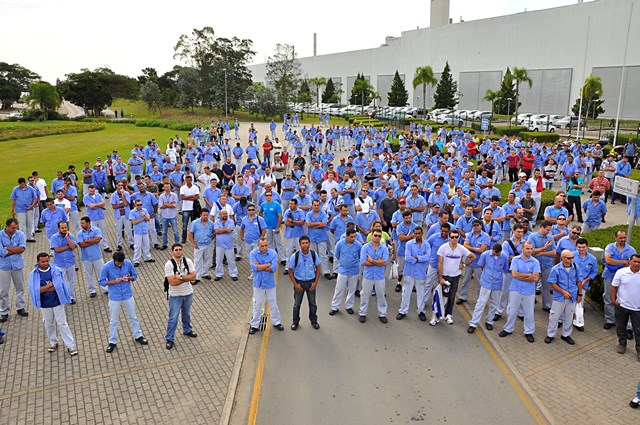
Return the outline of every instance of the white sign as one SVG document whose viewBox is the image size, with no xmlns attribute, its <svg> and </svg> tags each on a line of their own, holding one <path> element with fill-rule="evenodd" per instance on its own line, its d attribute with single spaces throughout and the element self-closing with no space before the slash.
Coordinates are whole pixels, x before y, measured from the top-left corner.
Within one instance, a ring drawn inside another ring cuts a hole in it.
<svg viewBox="0 0 640 425">
<path fill-rule="evenodd" d="M 489 128 L 489 120 L 485 118 L 486 119 L 482 119 L 481 124 L 481 128 L 483 131 L 487 131 Z"/>
<path fill-rule="evenodd" d="M 640 183 L 639 181 L 619 176 L 616 176 L 614 181 L 613 190 L 614 192 L 631 197 L 632 198 L 636 198 L 638 194 L 638 190 Z"/>
</svg>

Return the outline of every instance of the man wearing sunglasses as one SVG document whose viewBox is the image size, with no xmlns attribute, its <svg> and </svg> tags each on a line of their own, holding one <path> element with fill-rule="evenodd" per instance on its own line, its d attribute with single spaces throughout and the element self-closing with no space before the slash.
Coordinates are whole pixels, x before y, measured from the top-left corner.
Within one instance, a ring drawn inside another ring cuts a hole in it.
<svg viewBox="0 0 640 425">
<path fill-rule="evenodd" d="M 548 281 L 553 291 L 553 298 L 548 327 L 547 332 L 547 336 L 544 341 L 548 344 L 554 340 L 557 331 L 559 319 L 562 319 L 562 334 L 561 339 L 570 345 L 576 344 L 571 335 L 573 327 L 572 322 L 575 304 L 582 301 L 583 291 L 583 274 L 574 263 L 574 253 L 568 249 L 564 249 L 560 255 L 560 262 L 553 267 L 549 275 Z"/>
</svg>

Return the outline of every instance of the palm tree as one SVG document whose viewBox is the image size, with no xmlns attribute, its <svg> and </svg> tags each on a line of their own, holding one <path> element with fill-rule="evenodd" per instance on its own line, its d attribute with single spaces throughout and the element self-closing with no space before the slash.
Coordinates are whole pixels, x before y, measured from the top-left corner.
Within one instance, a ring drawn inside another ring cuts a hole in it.
<svg viewBox="0 0 640 425">
<path fill-rule="evenodd" d="M 500 99 L 500 91 L 495 91 L 488 89 L 487 89 L 484 97 L 483 100 L 491 102 L 492 106 L 491 110 L 492 114 L 495 112 L 495 101 L 499 99 Z"/>
<path fill-rule="evenodd" d="M 364 110 L 365 96 L 367 99 L 374 92 L 373 88 L 369 82 L 365 79 L 355 80 L 355 82 L 352 90 L 361 96 L 361 114 Z"/>
<path fill-rule="evenodd" d="M 513 67 L 513 79 L 516 83 L 516 88 L 515 111 L 515 116 L 518 117 L 519 101 L 519 89 L 520 83 L 527 83 L 530 89 L 532 86 L 532 79 L 528 75 L 526 68 L 521 68 Z"/>
<path fill-rule="evenodd" d="M 316 88 L 316 92 L 317 104 L 318 106 L 320 102 L 320 91 L 323 86 L 326 86 L 327 82 L 327 78 L 323 77 L 313 77 L 308 80 L 309 84 L 310 84 Z"/>
<path fill-rule="evenodd" d="M 427 85 L 435 86 L 438 82 L 434 75 L 432 67 L 427 65 L 427 66 L 420 67 L 416 68 L 416 72 L 412 83 L 414 90 L 420 85 L 423 84 L 423 108 L 425 114 L 426 112 L 426 91 Z"/>
<path fill-rule="evenodd" d="M 28 104 L 34 109 L 40 110 L 42 119 L 46 120 L 49 111 L 56 111 L 61 103 L 61 98 L 57 88 L 49 83 L 40 81 L 29 84 L 29 94 L 25 99 Z"/>
</svg>

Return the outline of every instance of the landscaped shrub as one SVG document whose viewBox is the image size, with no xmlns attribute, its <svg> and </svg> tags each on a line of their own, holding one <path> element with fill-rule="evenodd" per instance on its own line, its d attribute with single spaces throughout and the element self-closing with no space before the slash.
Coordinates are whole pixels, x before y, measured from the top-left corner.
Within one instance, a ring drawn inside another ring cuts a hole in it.
<svg viewBox="0 0 640 425">
<path fill-rule="evenodd" d="M 523 132 L 527 131 L 527 128 L 523 126 L 512 126 L 511 128 L 507 127 L 495 127 L 494 132 L 495 134 L 499 135 L 510 136 L 515 135 L 519 135 Z"/>
<path fill-rule="evenodd" d="M 107 125 L 103 123 L 60 121 L 46 121 L 44 122 L 12 122 L 0 123 L 0 141 L 3 141 L 62 134 L 90 132 L 103 130 Z"/>
<path fill-rule="evenodd" d="M 519 133 L 525 140 L 530 141 L 533 139 L 536 139 L 538 143 L 554 143 L 558 141 L 560 137 L 557 133 L 539 132 L 530 132 L 527 131 Z"/>
</svg>

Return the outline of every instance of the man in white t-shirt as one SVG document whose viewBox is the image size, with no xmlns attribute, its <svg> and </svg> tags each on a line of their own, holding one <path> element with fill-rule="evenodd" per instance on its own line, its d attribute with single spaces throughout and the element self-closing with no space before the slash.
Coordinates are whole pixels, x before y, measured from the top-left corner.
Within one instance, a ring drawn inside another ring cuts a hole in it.
<svg viewBox="0 0 640 425">
<path fill-rule="evenodd" d="M 166 349 L 172 349 L 174 346 L 174 337 L 177 327 L 178 317 L 182 316 L 182 325 L 183 335 L 194 338 L 197 337 L 197 333 L 192 329 L 191 322 L 190 311 L 193 299 L 193 290 L 191 282 L 196 281 L 196 272 L 194 264 L 192 260 L 184 257 L 183 245 L 175 243 L 171 248 L 172 256 L 170 260 L 165 263 L 164 270 L 168 285 L 165 289 L 168 293 L 169 315 L 166 334 L 165 338 L 166 342 Z"/>
<path fill-rule="evenodd" d="M 220 182 L 218 177 L 215 173 L 211 173 L 209 166 L 205 166 L 207 167 L 204 167 L 204 173 L 197 177 L 198 182 L 202 183 L 202 191 L 206 190 L 210 185 L 211 180 L 217 180 L 218 182 L 218 186 L 220 186 Z"/>
<path fill-rule="evenodd" d="M 198 186 L 194 184 L 192 175 L 187 175 L 185 178 L 185 184 L 180 187 L 180 198 L 182 201 L 182 238 L 181 242 L 186 243 L 187 232 L 189 220 L 193 220 L 193 206 L 194 202 L 199 202 L 199 197 L 200 191 Z"/>
<path fill-rule="evenodd" d="M 362 189 L 360 195 L 355 197 L 355 210 L 358 212 L 362 211 L 362 205 L 366 203 L 369 207 L 368 210 L 374 209 L 374 204 L 373 200 L 369 194 L 369 189 L 366 184 Z"/>
<path fill-rule="evenodd" d="M 67 217 L 67 221 L 69 221 L 69 213 L 71 208 L 71 204 L 69 200 L 67 200 L 64 196 L 64 191 L 60 189 L 56 192 L 56 196 L 54 199 L 54 205 L 57 207 L 64 209 L 65 213 Z"/>
<path fill-rule="evenodd" d="M 331 194 L 331 191 L 334 187 L 337 191 L 339 188 L 339 184 L 334 180 L 334 176 L 333 173 L 327 173 L 327 180 L 323 181 L 322 186 L 322 190 L 326 190 L 327 194 Z"/>
<path fill-rule="evenodd" d="M 636 342 L 636 356 L 640 362 L 640 254 L 633 254 L 630 258 L 628 267 L 621 268 L 616 272 L 611 284 L 611 301 L 615 308 L 616 327 L 617 335 L 619 340 L 618 353 L 624 354 L 626 348 L 628 336 L 627 325 L 630 320 L 633 332 Z"/>
<path fill-rule="evenodd" d="M 445 319 L 448 324 L 453 324 L 452 313 L 459 280 L 463 268 L 474 262 L 477 257 L 464 246 L 458 243 L 459 239 L 459 233 L 456 229 L 449 232 L 449 242 L 442 245 L 437 251 L 438 257 L 438 274 L 440 283 L 443 289 L 442 292 L 447 298 L 445 309 Z"/>
<path fill-rule="evenodd" d="M 535 210 L 533 214 L 533 226 L 535 224 L 541 204 L 542 191 L 545 189 L 545 181 L 543 178 L 539 169 L 535 169 L 531 178 L 527 180 L 528 183 L 532 191 L 532 196 L 531 196 L 534 201 L 536 206 Z M 540 186 L 541 190 L 537 191 Z"/>
</svg>

